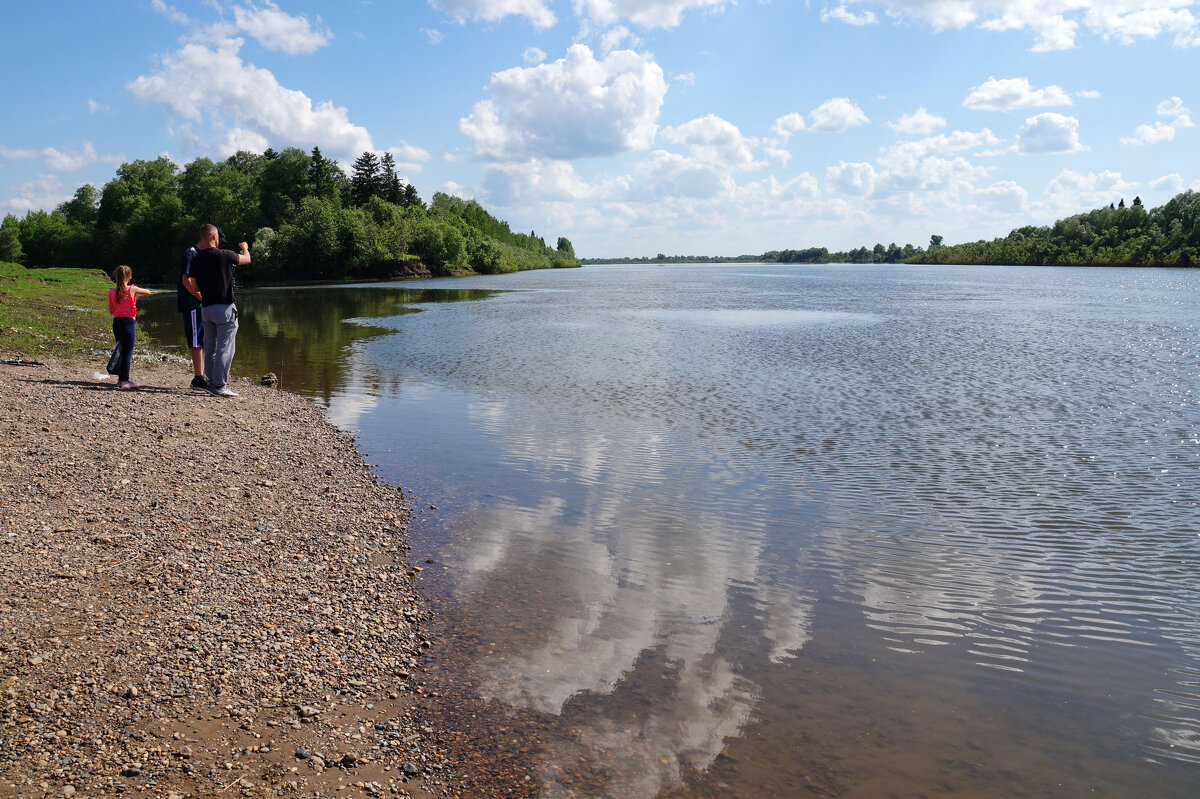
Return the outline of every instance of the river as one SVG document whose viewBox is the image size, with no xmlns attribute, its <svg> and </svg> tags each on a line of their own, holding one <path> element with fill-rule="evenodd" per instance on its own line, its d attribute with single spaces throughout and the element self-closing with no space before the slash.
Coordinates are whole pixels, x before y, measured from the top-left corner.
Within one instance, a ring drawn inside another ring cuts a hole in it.
<svg viewBox="0 0 1200 799">
<path fill-rule="evenodd" d="M 235 375 L 281 375 L 284 386 L 321 402 L 383 478 L 404 487 L 418 509 L 412 530 L 424 594 L 439 611 L 429 672 L 440 687 L 442 724 L 458 732 L 461 755 L 515 783 L 515 795 L 558 797 L 1196 796 L 1200 773 L 1200 274 L 1193 270 L 736 264 L 601 266 L 449 281 L 243 290 Z M 174 306 L 147 302 L 142 330 L 167 345 L 181 343 Z"/>
</svg>

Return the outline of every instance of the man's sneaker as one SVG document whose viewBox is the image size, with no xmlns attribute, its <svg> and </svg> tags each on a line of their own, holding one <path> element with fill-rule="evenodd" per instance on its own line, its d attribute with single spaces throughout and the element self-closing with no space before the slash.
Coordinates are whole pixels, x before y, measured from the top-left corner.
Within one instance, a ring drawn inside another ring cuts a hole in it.
<svg viewBox="0 0 1200 799">
<path fill-rule="evenodd" d="M 117 382 L 118 388 L 123 389 L 133 389 L 138 388 L 138 384 L 128 380 L 122 380 Z"/>
<path fill-rule="evenodd" d="M 225 386 L 217 388 L 208 387 L 208 391 L 214 395 L 217 396 L 229 398 L 237 397 L 239 395 Z"/>
<path fill-rule="evenodd" d="M 191 389 L 197 391 L 209 391 L 209 383 L 206 377 L 202 375 L 197 375 L 192 380 L 190 386 Z"/>
</svg>

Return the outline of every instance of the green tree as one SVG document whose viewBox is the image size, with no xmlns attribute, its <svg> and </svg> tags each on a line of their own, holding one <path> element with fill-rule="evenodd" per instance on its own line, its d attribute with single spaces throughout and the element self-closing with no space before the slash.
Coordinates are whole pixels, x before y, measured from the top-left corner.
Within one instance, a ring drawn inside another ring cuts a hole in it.
<svg viewBox="0 0 1200 799">
<path fill-rule="evenodd" d="M 354 162 L 351 179 L 351 202 L 357 206 L 365 205 L 372 197 L 381 195 L 381 190 L 383 177 L 380 170 L 380 160 L 373 152 L 365 151 Z"/>
<path fill-rule="evenodd" d="M 326 278 L 339 276 L 340 268 L 338 263 L 339 223 L 338 213 L 341 205 L 336 201 L 309 195 L 302 200 L 295 216 L 278 231 L 272 242 L 270 263 L 264 265 L 272 271 L 289 278 L 312 277 Z"/>
<path fill-rule="evenodd" d="M 462 263 L 465 252 L 465 239 L 457 228 L 443 219 L 430 218 L 421 221 L 415 229 L 412 245 L 413 253 L 417 255 L 434 274 L 450 274 L 454 267 Z"/>
<path fill-rule="evenodd" d="M 302 199 L 311 192 L 309 180 L 310 159 L 308 155 L 298 148 L 288 148 L 265 161 L 258 179 L 259 205 L 265 226 L 277 229 L 296 212 Z"/>
<path fill-rule="evenodd" d="M 943 242 L 943 236 L 934 234 L 930 238 L 930 243 L 929 245 L 930 249 L 935 249 L 941 247 Z"/>
<path fill-rule="evenodd" d="M 310 158 L 308 180 L 311 194 L 319 198 L 330 200 L 339 196 L 340 183 L 339 179 L 340 173 L 337 162 L 324 157 L 317 146 L 314 146 Z"/>
<path fill-rule="evenodd" d="M 24 252 L 20 240 L 20 223 L 16 215 L 8 213 L 0 224 L 0 262 L 10 262 L 24 264 L 25 260 Z"/>
<path fill-rule="evenodd" d="M 404 192 L 404 186 L 396 172 L 394 159 L 391 153 L 384 153 L 380 160 L 380 190 L 378 195 L 391 204 L 401 204 Z"/>
<path fill-rule="evenodd" d="M 185 242 L 189 243 L 195 240 L 199 226 L 206 223 L 218 224 L 234 244 L 242 237 L 260 226 L 259 191 L 255 176 L 246 172 L 244 168 L 249 162 L 232 160 L 215 164 L 206 158 L 199 158 L 187 165 L 180 176 L 180 194 L 188 221 Z"/>
<path fill-rule="evenodd" d="M 164 156 L 152 161 L 138 160 L 124 164 L 117 169 L 116 177 L 103 186 L 97 219 L 97 233 L 102 242 L 107 268 L 118 263 L 128 264 L 134 268 L 139 280 L 146 282 L 166 279 L 175 275 L 177 240 L 183 218 L 176 165 Z"/>
<path fill-rule="evenodd" d="M 67 222 L 71 224 L 91 227 L 95 225 L 98 215 L 99 196 L 94 186 L 90 184 L 85 184 L 78 187 L 72 199 L 61 204 L 59 208 Z"/>
<path fill-rule="evenodd" d="M 415 208 L 419 207 L 421 210 L 425 210 L 425 205 L 414 186 L 410 183 L 405 183 L 403 190 L 403 195 L 401 204 L 407 208 Z"/>
<path fill-rule="evenodd" d="M 576 258 L 573 246 L 569 239 L 565 237 L 559 237 L 557 241 L 556 251 L 560 257 L 571 259 L 575 259 Z"/>
</svg>

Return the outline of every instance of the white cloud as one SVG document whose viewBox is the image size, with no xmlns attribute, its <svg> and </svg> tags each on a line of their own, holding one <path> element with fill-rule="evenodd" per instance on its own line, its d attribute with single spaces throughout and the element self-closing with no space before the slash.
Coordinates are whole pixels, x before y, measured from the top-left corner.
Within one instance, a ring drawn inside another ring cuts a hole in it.
<svg viewBox="0 0 1200 799">
<path fill-rule="evenodd" d="M 598 62 L 587 45 L 575 44 L 563 59 L 532 67 L 517 67 L 493 74 L 490 86 L 492 98 L 476 104 L 470 116 L 460 120 L 460 130 L 475 141 L 477 155 L 488 159 L 522 161 L 531 158 L 554 160 L 606 155 L 649 149 L 657 132 L 657 117 L 668 87 L 662 70 L 651 58 L 628 50 L 611 52 Z"/>
<path fill-rule="evenodd" d="M 1060 87 L 1053 85 L 1035 91 L 1027 78 L 1018 78 L 998 79 L 990 77 L 983 84 L 974 88 L 963 102 L 964 107 L 975 110 L 1009 111 L 1022 108 L 1071 105 L 1072 101 L 1068 93 Z"/>
<path fill-rule="evenodd" d="M 1101 99 L 1101 93 L 1096 90 L 1080 90 L 1075 93 L 1077 97 L 1084 99 Z"/>
<path fill-rule="evenodd" d="M 1066 50 L 1075 47 L 1077 35 L 1082 26 L 1105 38 L 1127 43 L 1173 34 L 1176 46 L 1191 46 L 1200 44 L 1196 18 L 1190 10 L 1193 0 L 846 0 L 842 6 L 880 6 L 890 17 L 916 19 L 929 25 L 936 31 L 974 26 L 991 31 L 1027 30 L 1035 35 L 1034 51 Z"/>
<path fill-rule="evenodd" d="M 41 209 L 51 209 L 72 198 L 73 190 L 68 190 L 56 175 L 43 174 L 34 179 L 18 186 L 16 195 L 8 200 L 4 206 L 16 212 L 25 212 Z"/>
<path fill-rule="evenodd" d="M 1085 24 L 1107 37 L 1113 37 L 1125 44 L 1130 44 L 1141 38 L 1153 39 L 1164 33 L 1175 33 L 1177 45 L 1195 44 L 1196 19 L 1188 8 L 1192 4 L 1187 0 L 1094 0 L 1084 16 Z"/>
<path fill-rule="evenodd" d="M 425 149 L 402 142 L 396 146 L 390 147 L 385 151 L 392 155 L 398 171 L 403 172 L 416 173 L 422 171 L 424 163 L 431 159 L 431 154 Z"/>
<path fill-rule="evenodd" d="M 695 85 L 696 79 L 696 75 L 690 72 L 671 75 L 671 81 L 682 86 L 691 86 Z"/>
<path fill-rule="evenodd" d="M 777 118 L 771 128 L 771 131 L 786 141 L 792 135 L 796 132 L 804 130 L 806 126 L 803 116 L 795 112 Z"/>
<path fill-rule="evenodd" d="M 436 45 L 443 41 L 446 35 L 441 31 L 437 29 L 421 28 L 421 32 L 424 33 L 429 44 Z"/>
<path fill-rule="evenodd" d="M 11 160 L 20 160 L 33 158 L 38 155 L 38 151 L 22 149 L 11 148 L 0 145 L 0 158 Z"/>
<path fill-rule="evenodd" d="M 238 53 L 242 43 L 241 39 L 223 39 L 211 47 L 191 43 L 176 53 L 163 56 L 157 72 L 137 77 L 125 87 L 141 103 L 162 103 L 174 117 L 186 122 L 170 128 L 177 141 L 189 148 L 218 152 L 228 144 L 230 135 L 242 137 L 254 132 L 278 149 L 292 145 L 307 150 L 316 145 L 332 157 L 351 160 L 366 150 L 374 150 L 367 129 L 350 123 L 346 109 L 326 102 L 315 105 L 304 93 L 281 86 L 271 72 L 244 63 Z M 226 131 L 241 130 L 237 135 Z M 203 130 L 206 118 L 208 130 Z"/>
<path fill-rule="evenodd" d="M 1127 181 L 1117 172 L 1107 171 L 1084 174 L 1065 169 L 1047 185 L 1043 200 L 1043 204 L 1051 216 L 1063 217 L 1109 205 L 1126 196 L 1134 196 L 1138 184 Z"/>
<path fill-rule="evenodd" d="M 849 10 L 844 3 L 831 10 L 827 8 L 822 10 L 821 17 L 822 21 L 834 20 L 843 22 L 850 25 L 859 26 L 877 24 L 878 20 L 876 16 L 873 12 L 869 11 L 859 14 L 855 14 Z"/>
<path fill-rule="evenodd" d="M 890 128 L 904 135 L 928 135 L 946 126 L 947 122 L 945 118 L 930 114 L 924 107 L 920 107 L 913 114 L 902 116 L 896 123 L 889 123 Z"/>
<path fill-rule="evenodd" d="M 818 132 L 843 132 L 847 129 L 870 122 L 865 113 L 856 105 L 847 98 L 831 98 L 810 112 L 810 130 Z"/>
<path fill-rule="evenodd" d="M 538 29 L 547 29 L 556 23 L 556 18 L 545 0 L 429 0 L 431 6 L 445 13 L 461 23 L 473 19 L 491 22 L 500 20 L 508 16 L 524 16 Z"/>
<path fill-rule="evenodd" d="M 1013 181 L 1000 181 L 976 191 L 974 195 L 974 200 L 978 206 L 996 214 L 1020 214 L 1027 209 L 1028 195 L 1025 189 Z"/>
<path fill-rule="evenodd" d="M 224 136 L 216 150 L 216 154 L 226 158 L 240 151 L 261 153 L 265 151 L 270 144 L 269 140 L 259 132 L 240 128 L 233 128 L 226 131 Z"/>
<path fill-rule="evenodd" d="M 247 7 L 237 6 L 233 8 L 235 23 L 239 29 L 249 34 L 269 50 L 281 51 L 290 55 L 313 52 L 327 44 L 333 35 L 327 30 L 316 30 L 306 16 L 293 16 L 281 11 L 275 3 L 267 0 L 263 9 L 253 5 Z"/>
<path fill-rule="evenodd" d="M 736 4 L 736 0 L 573 0 L 576 13 L 594 23 L 603 26 L 613 25 L 622 20 L 627 20 L 644 29 L 656 28 L 675 29 L 680 23 L 684 13 L 693 9 L 720 11 L 726 6 Z"/>
<path fill-rule="evenodd" d="M 72 153 L 65 153 L 52 148 L 44 148 L 41 153 L 47 168 L 55 172 L 69 172 L 76 171 L 96 161 L 98 157 L 94 145 L 88 140 L 80 151 Z"/>
<path fill-rule="evenodd" d="M 1148 146 L 1173 141 L 1177 130 L 1193 127 L 1189 109 L 1183 105 L 1181 98 L 1174 96 L 1158 104 L 1156 112 L 1159 116 L 1174 117 L 1169 124 L 1158 121 L 1137 126 L 1133 136 L 1120 139 L 1121 143 L 1133 146 Z"/>
<path fill-rule="evenodd" d="M 713 166 L 726 173 L 754 170 L 765 166 L 764 162 L 755 160 L 752 149 L 758 145 L 757 139 L 744 137 L 737 127 L 716 115 L 710 114 L 679 126 L 664 128 L 661 135 L 668 141 L 688 147 L 692 158 L 702 163 Z"/>
<path fill-rule="evenodd" d="M 1058 154 L 1078 152 L 1087 149 L 1079 142 L 1078 129 L 1078 120 L 1074 117 L 1048 112 L 1027 119 L 1017 135 L 1017 150 L 1023 154 L 1046 153 Z"/>
<path fill-rule="evenodd" d="M 89 113 L 103 112 L 107 113 L 111 110 L 109 106 L 98 102 L 89 98 L 88 103 Z"/>
<path fill-rule="evenodd" d="M 178 24 L 185 25 L 189 25 L 191 21 L 187 15 L 164 2 L 164 0 L 151 0 L 151 7 L 157 13 Z"/>
<path fill-rule="evenodd" d="M 523 61 L 528 65 L 535 65 L 543 62 L 547 59 L 547 54 L 539 48 L 535 47 L 529 47 L 524 52 L 522 56 Z"/>
<path fill-rule="evenodd" d="M 785 165 L 791 160 L 792 154 L 786 149 L 780 146 L 773 140 L 769 140 L 764 143 L 764 152 L 770 160 Z"/>
<path fill-rule="evenodd" d="M 978 132 L 958 131 L 918 140 L 901 142 L 884 149 L 877 161 L 883 170 L 882 179 L 890 191 L 914 191 L 918 189 L 941 193 L 941 199 L 930 198 L 943 203 L 965 191 L 974 191 L 975 184 L 987 177 L 989 170 L 966 160 L 961 154 L 984 147 L 997 145 L 999 141 L 990 130 L 986 128 Z"/>
<path fill-rule="evenodd" d="M 1175 117 L 1171 124 L 1177 128 L 1189 128 L 1195 126 L 1190 118 L 1190 110 L 1184 106 L 1181 99 L 1177 96 L 1173 96 L 1167 100 L 1162 101 L 1157 107 L 1156 113 L 1161 116 Z"/>
<path fill-rule="evenodd" d="M 1137 126 L 1132 137 L 1124 137 L 1119 140 L 1123 144 L 1134 146 L 1150 146 L 1172 141 L 1177 129 L 1171 125 L 1165 124 L 1160 121 L 1156 121 L 1151 124 L 1145 124 Z"/>
<path fill-rule="evenodd" d="M 616 25 L 605 31 L 601 38 L 601 46 L 602 52 L 608 52 L 622 47 L 633 49 L 641 45 L 640 37 L 635 36 L 625 25 Z"/>
<path fill-rule="evenodd" d="M 601 200 L 614 192 L 614 186 L 605 184 L 591 185 L 581 178 L 569 162 L 531 159 L 527 161 L 496 165 L 488 169 L 485 181 L 489 201 L 505 206 L 532 203 L 591 201 Z M 615 189 L 624 188 L 625 183 L 617 182 Z"/>
<path fill-rule="evenodd" d="M 661 200 L 669 198 L 711 199 L 731 188 L 733 184 L 725 172 L 713 164 L 662 150 L 656 150 L 637 166 L 636 172 L 639 179 L 636 185 L 637 193 L 645 200 Z"/>
<path fill-rule="evenodd" d="M 1165 190 L 1169 193 L 1173 195 L 1183 191 L 1185 184 L 1184 178 L 1175 172 L 1161 177 L 1150 182 L 1150 187 L 1157 191 Z"/>
<path fill-rule="evenodd" d="M 826 183 L 831 190 L 850 195 L 863 196 L 869 195 L 874 191 L 876 178 L 876 171 L 870 163 L 849 163 L 840 160 L 838 166 L 831 166 L 827 168 L 826 177 Z"/>
<path fill-rule="evenodd" d="M 760 204 L 773 204 L 779 202 L 790 202 L 817 198 L 820 194 L 818 180 L 806 171 L 784 182 L 780 182 L 776 177 L 770 176 L 762 181 L 748 183 L 738 189 L 738 195 L 743 198 L 758 197 Z M 756 209 L 751 213 L 760 213 L 762 209 Z"/>
</svg>

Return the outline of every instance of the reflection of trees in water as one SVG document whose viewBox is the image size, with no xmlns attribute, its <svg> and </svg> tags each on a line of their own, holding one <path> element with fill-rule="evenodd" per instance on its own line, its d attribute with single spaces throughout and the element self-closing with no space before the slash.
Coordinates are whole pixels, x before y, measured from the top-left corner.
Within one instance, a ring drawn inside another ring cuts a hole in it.
<svg viewBox="0 0 1200 799">
<path fill-rule="evenodd" d="M 464 301 L 492 296 L 495 292 L 466 289 L 408 289 L 389 286 L 354 287 L 334 285 L 240 290 L 237 295 L 240 322 L 233 373 L 255 379 L 271 371 L 281 377 L 285 388 L 320 397 L 327 403 L 349 380 L 347 357 L 351 346 L 395 331 L 387 327 L 348 321 L 388 318 L 419 311 L 421 304 Z M 144 312 L 138 321 L 143 333 L 164 347 L 183 349 L 181 323 L 173 295 L 163 294 L 143 303 Z M 376 396 L 389 378 L 387 370 L 377 370 L 376 376 L 356 375 L 356 380 L 374 384 Z"/>
</svg>

